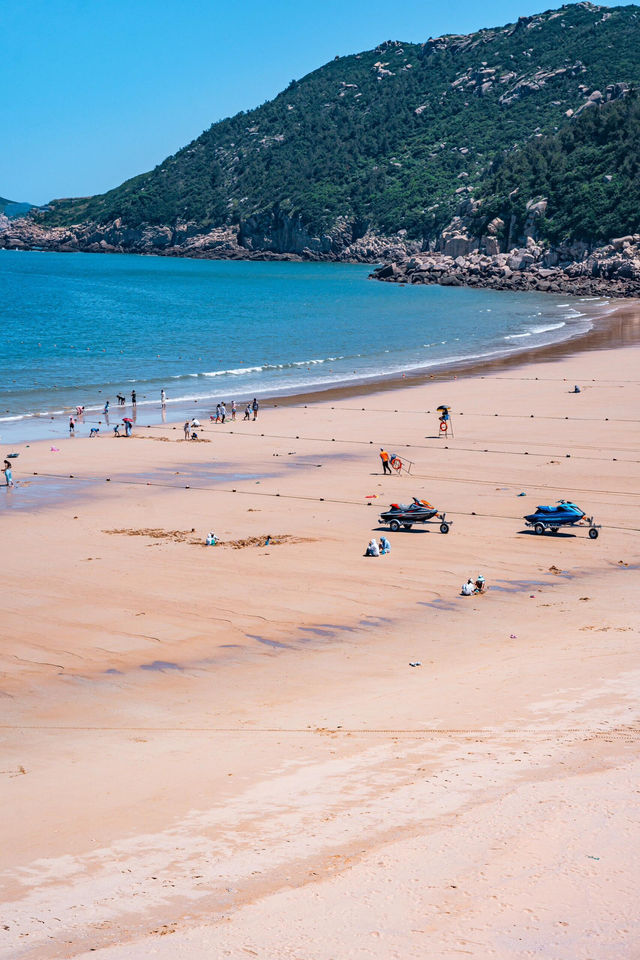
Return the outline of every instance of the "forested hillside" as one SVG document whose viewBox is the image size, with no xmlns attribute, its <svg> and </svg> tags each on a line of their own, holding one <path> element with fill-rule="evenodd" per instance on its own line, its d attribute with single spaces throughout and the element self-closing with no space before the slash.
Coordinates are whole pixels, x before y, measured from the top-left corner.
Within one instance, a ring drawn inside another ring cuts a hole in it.
<svg viewBox="0 0 640 960">
<path fill-rule="evenodd" d="M 271 102 L 217 123 L 161 165 L 100 196 L 57 200 L 19 220 L 0 219 L 0 248 L 132 252 L 201 257 L 294 257 L 377 262 L 435 249 L 459 257 L 478 249 L 492 255 L 525 244 L 527 239 L 549 243 L 586 241 L 590 249 L 617 235 L 639 231 L 638 142 L 639 112 L 636 92 L 640 78 L 640 7 L 604 7 L 581 2 L 466 36 L 443 36 L 417 45 L 388 40 L 374 50 L 338 58 L 290 85 Z"/>
</svg>

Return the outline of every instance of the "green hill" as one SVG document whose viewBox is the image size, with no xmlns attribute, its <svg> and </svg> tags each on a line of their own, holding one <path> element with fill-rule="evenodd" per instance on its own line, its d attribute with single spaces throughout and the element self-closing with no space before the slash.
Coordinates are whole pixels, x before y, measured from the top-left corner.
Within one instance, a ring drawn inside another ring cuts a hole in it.
<svg viewBox="0 0 640 960">
<path fill-rule="evenodd" d="M 403 231 L 422 242 L 433 240 L 449 221 L 462 199 L 469 194 L 485 199 L 483 213 L 524 218 L 526 200 L 541 193 L 550 198 L 543 229 L 549 236 L 615 234 L 637 223 L 638 107 L 628 96 L 604 110 L 594 106 L 573 117 L 595 91 L 617 90 L 617 97 L 640 80 L 640 7 L 632 6 L 605 8 L 579 3 L 466 36 L 445 36 L 419 45 L 389 41 L 374 50 L 336 59 L 295 82 L 269 103 L 220 122 L 150 172 L 134 178 L 103 195 L 75 200 L 57 200 L 36 216 L 41 227 L 114 223 L 129 228 L 187 223 L 203 233 L 217 227 L 238 227 L 240 242 L 249 234 L 253 245 L 286 251 L 291 240 L 285 226 L 295 223 L 328 243 L 346 223 L 352 240 L 368 231 L 388 235 Z M 517 188 L 519 200 L 507 198 Z"/>
</svg>

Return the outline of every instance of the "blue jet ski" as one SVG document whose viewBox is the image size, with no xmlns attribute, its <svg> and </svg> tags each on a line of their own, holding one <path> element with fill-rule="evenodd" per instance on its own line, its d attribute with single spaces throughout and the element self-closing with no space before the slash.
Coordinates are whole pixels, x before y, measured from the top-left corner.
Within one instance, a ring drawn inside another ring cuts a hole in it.
<svg viewBox="0 0 640 960">
<path fill-rule="evenodd" d="M 547 529 L 556 534 L 560 527 L 566 526 L 585 525 L 589 526 L 589 538 L 596 539 L 599 535 L 599 525 L 594 524 L 593 518 L 587 518 L 584 511 L 571 501 L 559 500 L 556 506 L 544 505 L 539 505 L 534 513 L 524 517 L 527 526 L 533 527 L 536 534 L 542 535 Z"/>
</svg>

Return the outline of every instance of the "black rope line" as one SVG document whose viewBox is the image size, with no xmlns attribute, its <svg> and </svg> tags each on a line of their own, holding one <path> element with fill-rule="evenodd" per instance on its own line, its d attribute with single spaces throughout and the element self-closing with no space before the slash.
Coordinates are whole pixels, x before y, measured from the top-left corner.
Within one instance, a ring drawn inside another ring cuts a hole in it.
<svg viewBox="0 0 640 960">
<path fill-rule="evenodd" d="M 245 490 L 217 486 L 213 487 L 187 484 L 174 484 L 158 481 L 120 479 L 54 474 L 37 472 L 32 475 L 63 481 L 71 480 L 89 483 L 99 483 L 108 482 L 116 484 L 171 489 L 189 489 L 197 491 L 239 494 L 254 497 L 276 498 L 314 503 L 323 502 L 368 508 L 375 505 L 370 501 L 364 504 L 361 500 L 339 498 L 319 497 L 263 491 Z M 498 520 L 521 521 L 522 516 L 495 515 L 482 513 L 447 510 L 446 513 L 455 516 L 477 516 Z M 492 481 L 461 478 L 436 478 L 416 474 L 417 479 L 442 479 L 454 482 L 480 483 L 494 486 L 497 481 Z M 640 528 L 621 527 L 603 524 L 602 529 L 613 529 L 631 532 L 640 532 Z M 581 492 L 616 494 L 616 491 L 576 491 Z"/>
</svg>

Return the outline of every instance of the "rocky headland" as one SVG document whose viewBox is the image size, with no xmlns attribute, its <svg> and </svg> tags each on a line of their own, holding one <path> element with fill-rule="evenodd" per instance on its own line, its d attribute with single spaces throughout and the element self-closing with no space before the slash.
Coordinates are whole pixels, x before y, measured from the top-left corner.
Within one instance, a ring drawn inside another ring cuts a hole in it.
<svg viewBox="0 0 640 960">
<path fill-rule="evenodd" d="M 532 241 L 503 253 L 483 253 L 478 250 L 455 256 L 440 252 L 426 252 L 393 260 L 378 267 L 370 275 L 373 279 L 400 283 L 482 287 L 502 290 L 551 292 L 575 295 L 602 295 L 619 298 L 640 297 L 640 234 L 613 239 L 609 244 L 590 250 L 581 243 L 546 249 Z"/>
<path fill-rule="evenodd" d="M 109 223 L 81 223 L 76 225 L 51 227 L 29 217 L 11 220 L 0 214 L 0 249 L 63 252 L 120 253 L 213 259 L 299 260 L 376 263 L 382 260 L 395 260 L 421 251 L 422 243 L 406 239 L 406 230 L 395 236 L 387 236 L 368 230 L 360 234 L 354 224 L 346 219 L 337 221 L 329 233 L 314 236 L 298 218 L 265 216 L 250 218 L 238 225 L 218 227 L 205 231 L 195 222 L 179 222 L 174 226 L 145 224 L 133 227 L 127 225 L 119 218 Z"/>
</svg>

